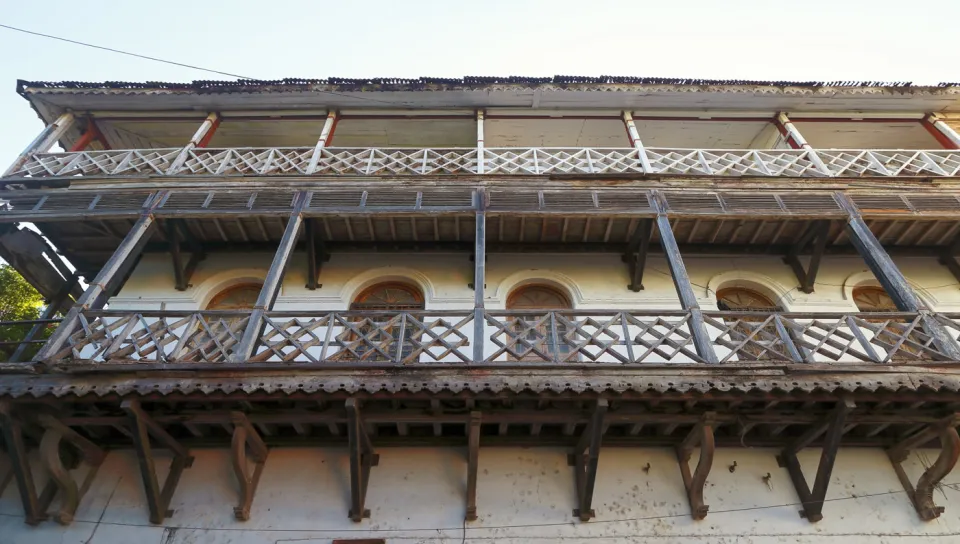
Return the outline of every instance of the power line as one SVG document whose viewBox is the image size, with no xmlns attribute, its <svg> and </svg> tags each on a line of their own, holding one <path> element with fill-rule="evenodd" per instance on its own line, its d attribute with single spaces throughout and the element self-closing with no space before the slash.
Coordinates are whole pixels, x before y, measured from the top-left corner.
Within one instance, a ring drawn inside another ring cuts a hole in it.
<svg viewBox="0 0 960 544">
<path fill-rule="evenodd" d="M 88 43 L 19 28 L 0 23 L 0 27 L 15 31 L 65 42 L 83 46 L 107 51 L 134 57 L 188 68 L 233 77 L 240 79 L 256 79 L 249 77 L 192 65 L 158 58 L 140 54 Z"/>
</svg>

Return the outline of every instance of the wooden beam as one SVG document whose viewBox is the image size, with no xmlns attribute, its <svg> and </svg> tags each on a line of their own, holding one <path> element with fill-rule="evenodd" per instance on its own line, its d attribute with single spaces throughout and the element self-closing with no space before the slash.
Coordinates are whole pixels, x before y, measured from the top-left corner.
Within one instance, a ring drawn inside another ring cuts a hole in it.
<svg viewBox="0 0 960 544">
<path fill-rule="evenodd" d="M 568 463 L 575 468 L 575 480 L 578 503 L 578 508 L 573 511 L 574 516 L 585 522 L 595 517 L 595 512 L 592 508 L 592 503 L 599 460 L 599 455 L 604 427 L 604 419 L 610 403 L 605 399 L 599 399 L 596 404 L 590 422 L 584 430 L 573 453 L 569 456 Z"/>
<path fill-rule="evenodd" d="M 831 224 L 830 220 L 818 220 L 811 223 L 807 230 L 784 258 L 784 262 L 790 266 L 798 280 L 800 290 L 805 293 L 813 293 L 815 284 L 821 260 L 824 254 L 828 240 Z M 809 245 L 813 245 L 809 264 L 806 271 L 803 267 L 798 255 Z"/>
<path fill-rule="evenodd" d="M 323 286 L 319 282 L 319 277 L 322 271 L 323 263 L 329 260 L 329 255 L 327 252 L 323 234 L 318 232 L 317 218 L 304 218 L 304 229 L 306 242 L 308 271 L 307 269 L 308 282 L 305 287 L 310 290 L 315 290 Z"/>
<path fill-rule="evenodd" d="M 790 445 L 785 448 L 777 458 L 779 466 L 786 468 L 802 503 L 803 509 L 800 514 L 811 522 L 822 520 L 822 511 L 828 486 L 848 414 L 855 406 L 853 402 L 848 400 L 841 400 L 836 406 L 831 416 L 821 423 L 813 426 Z M 828 433 L 823 443 L 821 456 L 812 492 L 808 486 L 796 454 L 824 432 Z"/>
<path fill-rule="evenodd" d="M 184 470 L 192 466 L 194 459 L 190 452 L 145 413 L 137 399 L 129 399 L 121 402 L 121 408 L 127 412 L 133 429 L 133 436 L 148 506 L 150 523 L 160 524 L 168 517 L 173 516 L 173 510 L 168 509 L 170 502 Z M 159 484 L 150 440 L 151 436 L 173 453 L 173 459 L 162 488 Z"/>
<path fill-rule="evenodd" d="M 47 518 L 46 507 L 42 506 L 38 497 L 23 435 L 22 425 L 20 421 L 13 413 L 11 404 L 6 401 L 0 401 L 0 426 L 2 430 L 7 453 L 17 486 L 25 516 L 25 522 L 30 525 L 37 525 Z"/>
<path fill-rule="evenodd" d="M 75 272 L 64 282 L 56 294 L 48 302 L 39 320 L 48 320 L 54 318 L 63 306 L 65 301 L 69 300 L 69 296 L 74 287 L 79 281 L 79 275 Z M 48 326 L 46 323 L 38 323 L 33 325 L 28 333 L 8 360 L 8 362 L 19 362 L 30 343 L 42 329 Z"/>
<path fill-rule="evenodd" d="M 646 218 L 639 220 L 631 240 L 624 258 L 628 265 L 629 275 L 631 280 L 627 287 L 632 291 L 638 292 L 644 289 L 642 282 L 643 278 L 646 258 L 649 249 L 651 233 L 653 226 L 653 219 Z"/>
<path fill-rule="evenodd" d="M 930 113 L 920 120 L 922 125 L 945 149 L 960 149 L 960 134 L 944 121 L 941 116 L 935 113 Z"/>
<path fill-rule="evenodd" d="M 480 411 L 474 411 L 470 413 L 468 427 L 468 460 L 465 521 L 475 521 L 477 518 L 477 511 L 476 496 L 479 453 L 481 423 L 482 417 Z"/>
<path fill-rule="evenodd" d="M 485 113 L 483 109 L 478 109 L 475 114 L 477 129 L 476 148 L 477 146 L 477 173 L 481 175 L 485 173 L 485 154 L 484 119 Z"/>
<path fill-rule="evenodd" d="M 815 166 L 821 175 L 832 178 L 833 174 L 807 141 L 789 118 L 785 112 L 779 112 L 774 118 L 773 122 L 783 136 L 786 143 L 793 149 L 803 149 L 807 151 L 807 155 L 809 159 Z"/>
<path fill-rule="evenodd" d="M 231 415 L 231 421 L 234 427 L 232 442 L 232 459 L 234 471 L 240 487 L 240 503 L 234 510 L 235 519 L 242 521 L 249 520 L 252 504 L 269 452 L 267 447 L 257 431 L 243 412 L 233 411 Z M 247 451 L 248 447 L 254 464 L 254 470 L 250 472 L 247 461 Z"/>
<path fill-rule="evenodd" d="M 370 517 L 370 511 L 365 508 L 365 501 L 371 468 L 378 465 L 379 457 L 374 451 L 363 422 L 358 400 L 350 397 L 345 403 L 348 419 L 348 435 L 350 463 L 351 507 L 349 513 L 350 519 L 355 522 L 360 522 L 365 518 Z"/>
<path fill-rule="evenodd" d="M 676 453 L 684 485 L 690 506 L 693 519 L 700 520 L 706 517 L 709 507 L 704 504 L 704 487 L 712 465 L 715 450 L 714 437 L 714 430 L 716 414 L 712 412 L 707 412 L 702 417 L 701 421 L 694 426 L 683 441 L 676 449 Z M 698 446 L 700 447 L 700 455 L 696 471 L 691 475 L 689 464 L 693 449 Z"/>
<path fill-rule="evenodd" d="M 323 150 L 329 143 L 332 139 L 338 119 L 338 113 L 335 111 L 329 111 L 325 121 L 319 138 L 306 171 L 308 175 L 316 172 Z"/>
<path fill-rule="evenodd" d="M 944 512 L 944 507 L 936 505 L 933 499 L 934 491 L 942 480 L 952 471 L 960 457 L 960 437 L 956 428 L 960 421 L 960 414 L 954 414 L 935 424 L 931 425 L 888 449 L 888 455 L 898 477 L 920 518 L 925 521 L 933 520 Z M 941 450 L 935 462 L 927 468 L 919 479 L 915 488 L 902 466 L 902 462 L 906 460 L 911 449 L 922 447 L 938 437 Z"/>
<path fill-rule="evenodd" d="M 204 147 L 209 141 L 208 134 L 212 137 L 213 132 L 219 125 L 221 117 L 219 113 L 213 112 L 208 114 L 191 139 L 181 151 L 171 164 L 166 171 L 166 175 L 171 175 L 177 172 L 187 160 L 191 151 L 198 147 Z"/>
<path fill-rule="evenodd" d="M 624 110 L 621 114 L 632 146 L 637 150 L 639 159 L 644 173 L 652 173 L 653 171 L 643 145 L 631 112 Z"/>
<path fill-rule="evenodd" d="M 12 165 L 5 170 L 2 177 L 6 177 L 10 176 L 21 168 L 27 163 L 34 154 L 48 152 L 64 135 L 73 125 L 75 121 L 75 117 L 73 113 L 67 112 L 61 115 L 51 124 L 46 126 L 42 132 L 33 140 L 15 160 Z"/>
<path fill-rule="evenodd" d="M 484 358 L 485 326 L 485 313 L 484 308 L 486 248 L 485 239 L 486 224 L 485 205 L 485 195 L 481 190 L 476 193 L 478 211 L 475 215 L 476 219 L 474 249 L 474 335 L 473 358 L 475 362 L 482 362 Z"/>
</svg>

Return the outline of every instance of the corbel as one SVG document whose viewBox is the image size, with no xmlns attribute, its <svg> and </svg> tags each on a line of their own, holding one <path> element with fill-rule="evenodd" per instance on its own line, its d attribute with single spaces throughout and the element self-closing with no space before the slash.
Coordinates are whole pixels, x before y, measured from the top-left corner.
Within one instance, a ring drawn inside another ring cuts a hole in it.
<svg viewBox="0 0 960 544">
<path fill-rule="evenodd" d="M 330 256 L 326 249 L 323 236 L 317 232 L 317 223 L 316 218 L 308 217 L 304 219 L 304 227 L 306 238 L 308 271 L 307 272 L 308 281 L 305 287 L 310 290 L 315 290 L 323 286 L 319 282 L 319 277 L 322 271 L 323 263 L 330 261 Z"/>
<path fill-rule="evenodd" d="M 467 491 L 465 521 L 475 521 L 477 517 L 476 494 L 479 454 L 481 419 L 481 412 L 477 411 L 472 411 L 469 416 L 468 433 L 468 459 L 467 482 Z"/>
<path fill-rule="evenodd" d="M 825 251 L 829 236 L 831 221 L 827 220 L 818 220 L 812 222 L 784 258 L 784 262 L 790 266 L 797 278 L 800 290 L 805 293 L 814 293 L 814 287 L 821 261 Z M 799 254 L 809 245 L 812 249 L 809 264 L 805 270 L 799 259 Z"/>
<path fill-rule="evenodd" d="M 124 400 L 121 406 L 128 414 L 130 418 L 134 441 L 148 505 L 151 523 L 161 524 L 165 518 L 172 516 L 173 512 L 168 507 L 184 470 L 192 466 L 194 458 L 187 449 L 144 412 L 138 399 Z M 162 488 L 159 486 L 150 439 L 152 437 L 172 452 L 174 456 Z"/>
<path fill-rule="evenodd" d="M 846 417 L 856 406 L 852 401 L 845 399 L 839 401 L 830 416 L 814 425 L 781 452 L 777 459 L 779 466 L 787 469 L 803 507 L 799 514 L 812 523 L 822 520 L 822 511 L 829 482 L 844 430 Z M 803 474 L 801 466 L 796 454 L 824 433 L 826 433 L 822 447 L 821 456 L 812 492 L 809 487 Z"/>
<path fill-rule="evenodd" d="M 50 479 L 42 496 L 50 500 L 41 504 L 45 510 L 59 491 L 60 498 L 60 510 L 52 517 L 63 526 L 72 522 L 80 501 L 87 492 L 106 456 L 105 452 L 95 444 L 68 427 L 50 415 L 37 415 L 37 421 L 45 431 L 40 443 L 40 458 L 44 469 Z M 61 445 L 64 441 L 74 447 L 80 455 L 79 460 L 87 465 L 87 472 L 80 487 L 69 471 L 75 466 L 65 467 L 61 453 Z"/>
<path fill-rule="evenodd" d="M 361 415 L 358 399 L 348 398 L 345 404 L 348 417 L 348 436 L 350 464 L 351 506 L 349 513 L 350 519 L 355 522 L 359 522 L 370 516 L 370 511 L 365 508 L 365 502 L 371 468 L 379 464 L 379 456 L 374 451 L 371 442 Z"/>
<path fill-rule="evenodd" d="M 677 446 L 676 453 L 683 482 L 691 509 L 691 514 L 694 520 L 701 520 L 705 518 L 708 512 L 709 506 L 704 504 L 704 487 L 713 463 L 715 449 L 714 436 L 714 430 L 716 415 L 713 411 L 703 414 L 701 419 L 690 431 L 681 444 Z M 695 470 L 691 476 L 689 462 L 694 448 L 699 446 L 700 450 L 699 460 Z"/>
<path fill-rule="evenodd" d="M 27 455 L 22 422 L 16 417 L 9 402 L 4 401 L 0 403 L 0 421 L 11 467 L 10 471 L 15 479 L 24 511 L 25 521 L 28 525 L 37 525 L 48 517 L 46 513 L 47 507 L 42 505 L 41 501 L 36 492 L 33 475 Z M 6 481 L 10 476 L 4 478 Z"/>
<path fill-rule="evenodd" d="M 599 399 L 596 404 L 590 422 L 579 439 L 574 451 L 568 458 L 568 464 L 575 468 L 575 480 L 578 508 L 573 511 L 574 516 L 585 522 L 595 517 L 595 512 L 592 508 L 592 502 L 593 498 L 605 417 L 609 404 L 606 399 Z"/>
<path fill-rule="evenodd" d="M 956 427 L 960 422 L 960 414 L 955 414 L 929 426 L 888 449 L 887 453 L 898 477 L 920 518 L 925 521 L 936 519 L 945 511 L 944 507 L 936 505 L 933 499 L 934 490 L 942 479 L 954 469 L 960 456 L 960 439 Z M 920 447 L 938 437 L 940 444 L 940 453 L 937 460 L 919 477 L 915 489 L 902 464 L 907 458 L 911 449 Z"/>
<path fill-rule="evenodd" d="M 234 428 L 232 442 L 232 462 L 240 487 L 240 504 L 233 509 L 236 519 L 243 521 L 249 520 L 251 507 L 268 455 L 268 448 L 253 425 L 252 425 L 244 413 L 235 411 L 230 413 Z M 247 454 L 248 447 L 254 464 L 252 474 L 248 467 Z"/>
<path fill-rule="evenodd" d="M 200 243 L 192 234 L 183 219 L 166 219 L 166 233 L 174 271 L 175 287 L 178 291 L 186 291 L 190 286 L 190 281 L 200 262 L 205 259 L 206 255 Z M 189 260 L 184 264 L 181 249 L 181 241 L 185 241 L 191 253 Z"/>
<path fill-rule="evenodd" d="M 638 292 L 644 289 L 642 284 L 645 266 L 653 225 L 653 219 L 646 218 L 639 221 L 626 251 L 621 260 L 627 264 L 630 282 L 626 287 L 634 292 Z"/>
</svg>

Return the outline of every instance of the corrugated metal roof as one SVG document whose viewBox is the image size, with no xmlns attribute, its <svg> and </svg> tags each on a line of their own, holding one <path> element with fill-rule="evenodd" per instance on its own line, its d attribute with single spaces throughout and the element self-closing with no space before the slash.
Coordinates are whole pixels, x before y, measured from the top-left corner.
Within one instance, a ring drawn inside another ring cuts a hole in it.
<svg viewBox="0 0 960 544">
<path fill-rule="evenodd" d="M 431 77 L 409 78 L 346 78 L 332 77 L 323 79 L 301 78 L 286 78 L 278 80 L 197 80 L 190 82 L 122 82 L 118 81 L 90 82 L 69 81 L 51 82 L 17 80 L 17 91 L 23 93 L 28 89 L 71 90 L 86 89 L 173 90 L 194 91 L 200 93 L 259 92 L 277 92 L 306 90 L 317 86 L 334 87 L 344 91 L 373 90 L 381 91 L 402 90 L 430 90 L 436 88 L 480 88 L 492 85 L 511 85 L 534 86 L 544 85 L 565 86 L 606 84 L 647 86 L 666 85 L 693 86 L 742 86 L 805 87 L 810 88 L 827 87 L 939 88 L 960 86 L 960 83 L 940 83 L 936 85 L 916 85 L 911 82 L 899 81 L 771 81 L 761 80 L 639 77 L 629 76 L 574 76 L 558 75 L 553 77 L 497 76 L 468 76 L 460 78 L 439 78 Z"/>
</svg>

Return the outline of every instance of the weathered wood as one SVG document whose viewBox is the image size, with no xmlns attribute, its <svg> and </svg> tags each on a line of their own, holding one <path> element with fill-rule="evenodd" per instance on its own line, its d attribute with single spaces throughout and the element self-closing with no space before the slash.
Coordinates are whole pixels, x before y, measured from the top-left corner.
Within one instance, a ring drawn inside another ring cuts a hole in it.
<svg viewBox="0 0 960 544">
<path fill-rule="evenodd" d="M 838 402 L 830 418 L 811 428 L 777 456 L 778 464 L 787 469 L 803 507 L 799 514 L 812 522 L 816 522 L 822 519 L 822 511 L 829 482 L 846 423 L 846 417 L 856 405 L 849 399 Z M 828 433 L 823 443 L 821 456 L 812 491 L 810 489 L 803 474 L 801 466 L 797 457 L 797 453 L 824 432 Z"/>
<path fill-rule="evenodd" d="M 79 281 L 79 275 L 75 272 L 65 281 L 57 293 L 51 299 L 47 301 L 47 305 L 40 317 L 41 322 L 34 324 L 13 353 L 8 360 L 9 363 L 19 362 L 26 350 L 38 333 L 49 324 L 41 321 L 49 320 L 53 318 L 60 310 Z"/>
<path fill-rule="evenodd" d="M 468 456 L 465 521 L 475 521 L 477 518 L 477 508 L 476 497 L 479 455 L 481 421 L 482 417 L 481 412 L 477 411 L 470 412 L 468 427 Z"/>
<path fill-rule="evenodd" d="M 231 421 L 234 427 L 232 442 L 232 460 L 234 471 L 240 487 L 240 503 L 234 510 L 235 518 L 241 521 L 249 520 L 252 504 L 268 455 L 268 448 L 254 427 L 244 413 L 235 411 L 231 413 Z M 255 466 L 251 475 L 247 462 L 247 450 L 248 446 Z"/>
<path fill-rule="evenodd" d="M 181 169 L 189 157 L 191 151 L 196 148 L 201 147 L 205 147 L 209 140 L 208 135 L 211 136 L 219 125 L 221 116 L 216 112 L 209 113 L 186 146 L 182 149 L 166 171 L 166 175 L 172 175 Z"/>
<path fill-rule="evenodd" d="M 643 173 L 653 173 L 654 171 L 650 163 L 644 147 L 641 140 L 631 112 L 624 110 L 622 116 L 632 146 L 637 150 L 641 165 Z"/>
<path fill-rule="evenodd" d="M 960 439 L 956 427 L 960 421 L 960 414 L 954 414 L 932 425 L 889 448 L 887 452 L 896 473 L 915 509 L 922 520 L 927 521 L 937 518 L 945 511 L 944 507 L 936 505 L 933 498 L 935 488 L 955 467 L 960 456 Z M 915 489 L 902 464 L 907 458 L 911 449 L 922 447 L 935 438 L 939 438 L 941 451 L 935 462 L 927 468 L 919 479 Z"/>
<path fill-rule="evenodd" d="M 133 437 L 148 505 L 150 523 L 160 524 L 168 517 L 173 516 L 173 510 L 168 509 L 170 502 L 184 470 L 192 466 L 194 458 L 182 445 L 144 412 L 138 400 L 130 399 L 122 402 L 121 406 L 128 414 L 133 431 Z M 151 436 L 173 452 L 174 456 L 162 488 L 159 484 L 150 440 Z"/>
<path fill-rule="evenodd" d="M 812 223 L 802 237 L 791 249 L 784 259 L 791 268 L 796 276 L 800 285 L 800 290 L 805 293 L 812 293 L 818 272 L 821 260 L 825 252 L 831 225 L 829 220 L 819 220 Z M 805 271 L 799 259 L 799 254 L 806 248 L 808 244 L 813 245 L 809 265 Z"/>
<path fill-rule="evenodd" d="M 338 113 L 335 111 L 329 111 L 326 118 L 319 138 L 307 167 L 306 172 L 308 175 L 316 172 L 319 161 L 322 155 L 323 148 L 327 146 L 329 141 L 332 139 L 338 118 Z"/>
<path fill-rule="evenodd" d="M 476 112 L 477 136 L 476 140 L 477 150 L 477 174 L 481 175 L 485 173 L 486 166 L 485 164 L 484 121 L 485 111 L 479 108 Z"/>
<path fill-rule="evenodd" d="M 631 280 L 627 287 L 632 291 L 638 292 L 644 289 L 642 282 L 644 273 L 645 264 L 650 243 L 651 232 L 653 225 L 653 219 L 641 219 L 638 224 L 628 247 L 627 253 L 623 256 L 628 265 L 629 276 Z"/>
<path fill-rule="evenodd" d="M 70 112 L 65 112 L 58 117 L 52 124 L 46 126 L 42 132 L 33 140 L 15 160 L 12 165 L 5 170 L 2 177 L 6 177 L 10 176 L 21 168 L 30 158 L 33 154 L 47 152 L 52 146 L 56 144 L 73 125 L 76 119 L 74 114 Z"/>
<path fill-rule="evenodd" d="M 704 502 L 704 487 L 712 465 L 715 450 L 714 437 L 714 430 L 716 414 L 708 411 L 691 430 L 683 441 L 676 449 L 676 453 L 684 485 L 690 506 L 693 519 L 701 520 L 706 517 L 709 507 Z M 693 449 L 699 445 L 700 450 L 699 462 L 695 471 L 691 476 L 689 464 Z"/>
<path fill-rule="evenodd" d="M 46 487 L 60 493 L 60 508 L 53 518 L 62 525 L 69 525 L 72 521 L 81 500 L 88 490 L 107 454 L 95 444 L 50 415 L 42 414 L 36 417 L 41 426 L 46 429 L 40 444 L 40 456 L 42 465 L 51 480 Z M 78 487 L 76 481 L 64 465 L 61 453 L 61 444 L 64 440 L 76 448 L 81 454 L 81 458 L 88 468 L 82 484 Z"/>
<path fill-rule="evenodd" d="M 46 507 L 41 505 L 41 501 L 38 497 L 24 439 L 21 421 L 15 416 L 9 402 L 0 401 L 0 418 L 6 450 L 16 482 L 25 516 L 25 522 L 30 525 L 36 525 L 47 518 Z"/>
<path fill-rule="evenodd" d="M 476 198 L 480 200 L 478 204 L 479 211 L 475 215 L 476 220 L 474 250 L 474 279 L 473 283 L 474 295 L 474 309 L 473 358 L 474 362 L 482 362 L 484 358 L 485 326 L 484 302 L 485 284 L 486 240 L 485 234 L 486 230 L 486 213 L 482 211 L 484 196 L 483 192 L 478 192 Z"/>
<path fill-rule="evenodd" d="M 317 219 L 308 217 L 304 219 L 304 229 L 306 241 L 307 257 L 307 273 L 308 281 L 305 287 L 310 290 L 315 290 L 322 286 L 319 282 L 319 277 L 322 271 L 323 263 L 330 257 L 326 252 L 323 233 L 317 233 Z"/>
<path fill-rule="evenodd" d="M 960 134 L 944 121 L 940 115 L 936 113 L 930 113 L 922 119 L 921 123 L 938 141 L 946 149 L 960 149 Z"/>
<path fill-rule="evenodd" d="M 575 468 L 575 481 L 577 496 L 578 508 L 573 511 L 573 515 L 585 522 L 596 516 L 592 506 L 600 450 L 604 428 L 604 419 L 610 404 L 606 399 L 599 399 L 596 403 L 590 422 L 584 430 L 574 450 L 569 459 L 569 464 Z"/>
<path fill-rule="evenodd" d="M 359 522 L 370 516 L 370 511 L 365 508 L 365 501 L 371 468 L 379 464 L 379 457 L 374 451 L 360 412 L 359 402 L 353 398 L 348 398 L 345 404 L 348 420 L 348 434 L 350 465 L 351 504 L 349 516 L 352 521 Z"/>
</svg>

